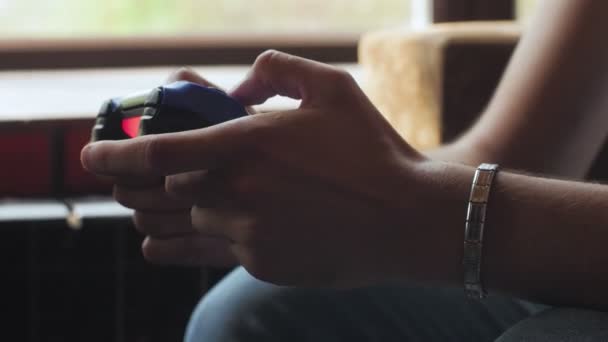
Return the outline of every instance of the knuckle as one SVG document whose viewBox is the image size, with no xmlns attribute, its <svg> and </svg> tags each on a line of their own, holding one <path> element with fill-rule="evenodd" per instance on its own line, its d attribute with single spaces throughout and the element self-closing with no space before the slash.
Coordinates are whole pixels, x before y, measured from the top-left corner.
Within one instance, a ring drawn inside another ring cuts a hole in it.
<svg viewBox="0 0 608 342">
<path fill-rule="evenodd" d="M 207 183 L 208 173 L 207 171 L 194 171 L 191 172 L 167 176 L 165 179 L 165 192 L 173 198 L 181 199 L 183 198 L 190 199 L 197 195 L 203 189 Z"/>
<path fill-rule="evenodd" d="M 247 175 L 239 175 L 234 178 L 232 182 L 232 191 L 238 196 L 245 197 L 254 196 L 261 192 L 262 188 L 261 183 L 256 176 L 245 174 Z"/>
<path fill-rule="evenodd" d="M 257 57 L 253 67 L 254 71 L 262 74 L 267 73 L 276 68 L 281 64 L 289 60 L 291 56 L 285 53 L 275 50 L 271 49 L 265 51 Z"/>
<path fill-rule="evenodd" d="M 196 206 L 192 206 L 190 213 L 190 224 L 193 230 L 199 233 L 203 234 L 212 235 L 216 235 L 225 228 L 222 224 L 217 218 L 214 214 L 212 209 L 204 208 Z"/>
<path fill-rule="evenodd" d="M 180 176 L 174 175 L 173 175 L 165 178 L 165 191 L 170 195 L 175 197 L 179 197 L 185 190 L 187 188 L 184 183 Z"/>
<path fill-rule="evenodd" d="M 241 217 L 237 221 L 242 230 L 253 232 L 257 231 L 257 230 L 260 225 L 260 220 L 252 215 L 245 215 Z"/>
<path fill-rule="evenodd" d="M 133 209 L 135 205 L 135 204 L 129 191 L 122 188 L 122 187 L 118 186 L 114 186 L 113 191 L 113 198 L 121 205 L 125 207 Z"/>
<path fill-rule="evenodd" d="M 151 136 L 143 142 L 142 153 L 141 152 L 142 160 L 142 169 L 146 172 L 155 174 L 161 166 L 162 159 L 161 156 L 161 152 L 159 148 L 158 140 Z"/>
<path fill-rule="evenodd" d="M 242 151 L 243 155 L 248 155 L 254 158 L 253 154 L 260 151 L 266 144 L 270 136 L 276 129 L 276 123 L 272 122 L 269 117 L 260 117 L 255 117 L 255 120 L 249 120 L 246 122 L 240 122 L 237 128 L 243 144 L 244 146 Z M 273 116 L 275 113 L 268 113 L 269 116 Z"/>
<path fill-rule="evenodd" d="M 133 222 L 136 230 L 139 232 L 143 234 L 147 234 L 148 232 L 146 215 L 141 212 L 137 211 L 135 211 L 133 215 Z"/>
<path fill-rule="evenodd" d="M 331 71 L 330 76 L 329 76 L 332 82 L 332 83 L 339 84 L 345 86 L 352 86 L 355 82 L 354 78 L 353 77 L 350 73 L 343 69 L 339 68 L 336 68 Z"/>
<path fill-rule="evenodd" d="M 253 243 L 260 238 L 258 238 L 259 232 L 258 228 L 260 225 L 259 220 L 254 217 L 250 216 L 243 216 L 235 220 L 233 230 L 239 233 L 235 237 L 235 239 L 242 242 L 248 244 Z"/>
<path fill-rule="evenodd" d="M 191 223 L 194 229 L 200 232 L 204 232 L 206 227 L 206 222 L 205 217 L 206 213 L 204 208 L 201 208 L 196 205 L 192 207 L 190 211 Z"/>
<path fill-rule="evenodd" d="M 266 67 L 270 66 L 275 62 L 276 62 L 277 57 L 281 55 L 281 53 L 275 50 L 271 49 L 269 49 L 260 54 L 256 59 L 254 65 L 258 67 Z"/>
<path fill-rule="evenodd" d="M 111 154 L 109 148 L 98 148 L 94 150 L 92 161 L 93 161 L 93 172 L 95 172 L 111 170 Z M 104 147 L 106 146 L 108 145 L 104 145 Z"/>
<path fill-rule="evenodd" d="M 175 71 L 171 76 L 171 80 L 179 81 L 182 80 L 190 80 L 193 76 L 194 75 L 193 71 L 185 67 L 182 67 Z"/>
</svg>

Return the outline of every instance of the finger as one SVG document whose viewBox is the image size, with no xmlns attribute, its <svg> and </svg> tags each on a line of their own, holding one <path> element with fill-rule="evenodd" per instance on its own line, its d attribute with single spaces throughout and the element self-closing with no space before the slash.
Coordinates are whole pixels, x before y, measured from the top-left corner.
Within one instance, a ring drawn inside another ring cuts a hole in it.
<svg viewBox="0 0 608 342">
<path fill-rule="evenodd" d="M 201 171 L 194 171 L 167 176 L 165 180 L 165 190 L 171 197 L 190 200 L 194 203 L 200 196 L 202 191 L 210 191 L 213 186 L 219 183 L 217 179 L 214 181 L 210 175 L 208 170 L 203 170 Z"/>
<path fill-rule="evenodd" d="M 272 50 L 269 50 L 260 55 L 256 60 L 251 70 L 244 80 L 234 89 L 229 94 L 245 105 L 254 105 L 259 104 L 276 95 L 286 96 L 295 99 L 301 99 L 303 106 L 321 102 L 338 89 L 354 82 L 348 73 L 332 66 Z"/>
<path fill-rule="evenodd" d="M 218 89 L 222 89 L 201 76 L 195 71 L 188 67 L 182 67 L 173 72 L 168 78 L 166 83 L 170 83 L 178 81 L 186 81 L 195 83 L 209 87 L 213 87 Z"/>
<path fill-rule="evenodd" d="M 149 261 L 161 264 L 175 265 L 198 266 L 229 267 L 236 266 L 238 262 L 230 249 L 230 243 L 226 240 L 210 238 L 197 235 L 190 235 L 167 239 L 156 239 L 148 236 L 143 242 L 142 249 L 144 256 Z"/>
<path fill-rule="evenodd" d="M 234 204 L 237 191 L 233 191 L 228 184 L 231 177 L 229 170 L 214 170 L 212 171 L 196 171 L 168 176 L 165 182 L 165 187 L 166 191 L 170 197 L 189 202 L 195 205 L 203 207 L 215 207 Z"/>
<path fill-rule="evenodd" d="M 81 150 L 81 162 L 84 168 L 88 171 L 108 179 L 119 179 L 128 180 L 125 183 L 138 178 L 152 179 L 164 176 L 159 173 L 155 173 L 148 165 L 147 151 L 152 141 L 156 136 L 151 135 L 126 140 L 116 141 L 101 141 L 88 144 Z"/>
<path fill-rule="evenodd" d="M 127 208 L 144 211 L 171 212 L 182 210 L 188 211 L 194 203 L 185 199 L 172 197 L 165 190 L 164 185 L 160 184 L 153 187 L 137 188 L 127 187 L 119 185 L 114 186 L 113 196 L 116 201 Z"/>
<path fill-rule="evenodd" d="M 136 189 L 151 187 L 155 187 L 164 183 L 164 176 L 153 174 L 135 174 L 132 172 L 124 172 L 120 173 L 109 173 L 105 174 L 97 173 L 97 177 L 103 182 L 118 185 L 125 187 Z M 81 164 L 85 170 L 95 173 L 95 168 L 98 168 L 102 164 L 108 163 L 107 159 L 113 157 L 108 154 L 96 155 L 96 158 L 102 158 L 102 160 L 97 159 L 92 161 L 88 158 L 92 157 L 90 154 L 89 143 L 81 151 L 80 160 L 81 158 Z"/>
<path fill-rule="evenodd" d="M 161 186 L 164 182 L 164 178 L 159 176 L 153 176 L 145 177 L 147 176 L 131 177 L 114 177 L 110 176 L 105 178 L 108 179 L 114 184 L 125 188 L 136 189 L 140 189 L 153 188 Z"/>
<path fill-rule="evenodd" d="M 98 175 L 121 177 L 148 177 L 161 176 L 197 170 L 214 168 L 215 166 L 238 158 L 251 149 L 264 127 L 263 122 L 257 118 L 264 115 L 256 115 L 241 118 L 206 128 L 176 133 L 152 135 L 119 141 L 102 141 L 89 144 L 82 150 L 81 158 L 83 166 L 89 171 Z"/>
<path fill-rule="evenodd" d="M 235 163 L 220 169 L 204 171 L 198 171 L 168 176 L 166 180 L 166 190 L 170 196 L 189 201 L 198 207 L 207 208 L 236 207 L 249 210 L 256 210 L 265 205 L 268 201 L 272 201 L 284 194 L 293 194 L 292 189 L 294 184 L 299 185 L 306 181 L 305 177 L 292 175 L 293 171 L 281 163 L 274 162 L 263 157 L 258 157 L 254 160 L 245 160 L 240 163 Z"/>
<path fill-rule="evenodd" d="M 178 213 L 173 213 L 169 214 L 165 213 L 155 213 L 136 211 L 134 214 L 133 219 L 136 229 L 141 233 L 156 238 L 167 238 L 190 234 L 195 232 L 191 223 L 191 219 L 189 211 L 185 211 Z"/>
<path fill-rule="evenodd" d="M 208 208 L 203 208 L 194 206 L 191 212 L 191 221 L 193 229 L 208 236 L 221 237 L 233 242 L 248 241 L 251 234 L 257 223 L 253 214 L 238 210 L 232 209 Z"/>
</svg>

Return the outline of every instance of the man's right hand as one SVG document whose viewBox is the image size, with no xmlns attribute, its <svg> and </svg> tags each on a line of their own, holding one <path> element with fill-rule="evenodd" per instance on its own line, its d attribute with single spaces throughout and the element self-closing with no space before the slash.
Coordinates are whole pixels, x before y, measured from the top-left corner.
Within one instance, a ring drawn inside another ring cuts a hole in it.
<svg viewBox="0 0 608 342">
<path fill-rule="evenodd" d="M 151 179 L 135 179 L 124 177 L 114 177 L 114 197 L 121 205 L 135 210 L 133 219 L 137 230 L 146 236 L 142 246 L 143 255 L 150 261 L 155 263 L 183 265 L 229 267 L 236 265 L 237 261 L 229 249 L 230 242 L 222 238 L 208 236 L 194 230 L 192 226 L 190 213 L 193 203 L 172 198 L 165 190 L 164 180 L 159 178 Z M 170 76 L 166 83 L 183 80 L 208 86 L 216 87 L 190 69 L 182 68 Z M 200 173 L 190 176 L 205 176 Z"/>
</svg>

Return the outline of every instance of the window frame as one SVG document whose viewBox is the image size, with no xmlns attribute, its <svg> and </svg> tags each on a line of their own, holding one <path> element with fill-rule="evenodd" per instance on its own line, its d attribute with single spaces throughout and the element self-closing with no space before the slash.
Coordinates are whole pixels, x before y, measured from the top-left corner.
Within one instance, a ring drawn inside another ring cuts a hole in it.
<svg viewBox="0 0 608 342">
<path fill-rule="evenodd" d="M 355 62 L 357 58 L 357 45 L 360 34 L 290 34 L 240 35 L 230 34 L 175 37 L 99 38 L 55 39 L 20 39 L 0 40 L 0 70 L 47 69 L 60 69 L 150 66 L 191 65 L 250 64 L 263 51 L 271 48 L 324 62 L 339 63 Z"/>
<path fill-rule="evenodd" d="M 490 1 L 484 0 L 432 0 L 433 16 L 433 22 L 437 23 L 442 22 L 468 21 L 477 20 L 514 20 L 516 16 L 516 0 L 494 0 Z"/>
<path fill-rule="evenodd" d="M 159 37 L 152 36 L 131 38 L 22 39 L 0 40 L 0 70 L 47 69 L 59 69 L 177 65 L 249 64 L 263 51 L 271 48 L 329 63 L 348 63 L 357 61 L 357 46 L 360 34 L 334 33 L 314 34 L 295 34 L 210 34 L 182 37 L 175 36 Z M 485 0 L 429 0 L 433 14 L 433 22 L 443 22 L 469 20 L 511 20 L 515 18 L 515 0 L 497 0 L 489 2 Z"/>
</svg>

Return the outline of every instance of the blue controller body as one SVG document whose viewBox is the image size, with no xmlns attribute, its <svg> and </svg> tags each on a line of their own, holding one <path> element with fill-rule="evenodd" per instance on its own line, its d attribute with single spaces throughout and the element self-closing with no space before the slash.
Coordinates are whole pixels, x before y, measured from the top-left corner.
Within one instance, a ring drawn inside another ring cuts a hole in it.
<svg viewBox="0 0 608 342">
<path fill-rule="evenodd" d="M 176 132 L 197 129 L 207 127 L 248 115 L 246 109 L 237 101 L 218 89 L 184 81 L 179 81 L 143 93 L 119 98 L 110 99 L 103 104 L 97 116 L 96 122 L 92 132 L 91 141 L 128 139 L 136 135 L 144 135 Z M 136 124 L 139 118 L 138 133 L 128 129 L 129 125 Z"/>
</svg>

